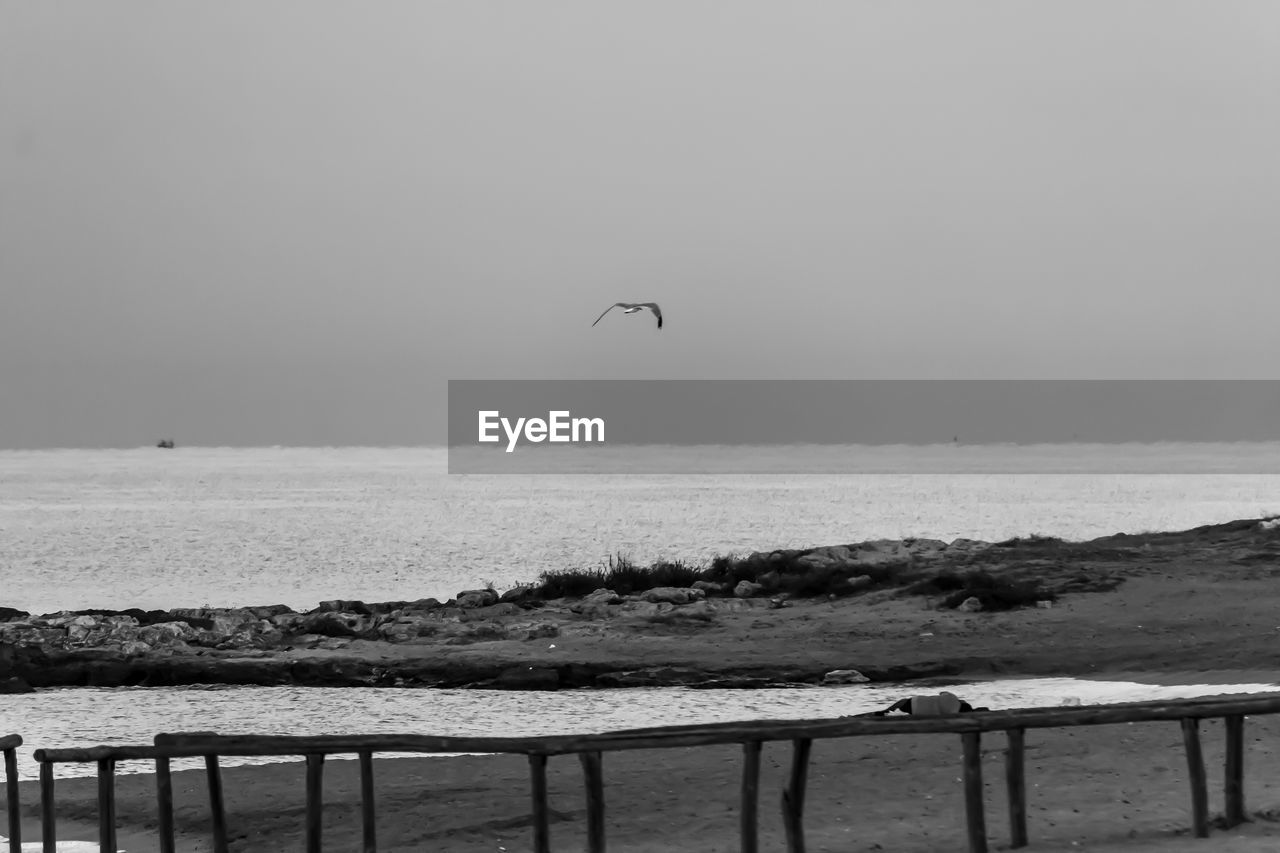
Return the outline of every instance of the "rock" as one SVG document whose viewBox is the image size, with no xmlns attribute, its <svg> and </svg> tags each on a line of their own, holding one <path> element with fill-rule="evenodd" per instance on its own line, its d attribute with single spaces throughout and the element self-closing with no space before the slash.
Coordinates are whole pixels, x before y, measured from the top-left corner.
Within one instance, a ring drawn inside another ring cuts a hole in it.
<svg viewBox="0 0 1280 853">
<path fill-rule="evenodd" d="M 292 608 L 283 604 L 249 607 L 245 609 L 259 620 L 270 619 L 277 616 L 294 613 Z"/>
<path fill-rule="evenodd" d="M 126 658 L 131 657 L 136 657 L 151 652 L 151 648 L 147 643 L 136 640 L 129 640 L 122 643 L 120 647 L 121 652 Z"/>
<path fill-rule="evenodd" d="M 586 602 L 611 605 L 621 603 L 622 599 L 617 593 L 610 589 L 600 588 L 583 597 L 581 601 Z"/>
<path fill-rule="evenodd" d="M 903 540 L 903 544 L 912 556 L 922 559 L 931 559 L 941 557 L 944 551 L 948 548 L 948 544 L 942 540 L 923 538 L 908 538 Z"/>
<path fill-rule="evenodd" d="M 784 597 L 774 597 L 769 600 L 769 609 L 779 609 L 790 606 L 789 602 Z"/>
<path fill-rule="evenodd" d="M 873 579 L 868 575 L 864 574 L 847 578 L 845 582 L 847 587 L 854 590 L 868 587 L 874 584 Z"/>
<path fill-rule="evenodd" d="M 854 669 L 843 669 L 827 672 L 823 677 L 821 683 L 825 685 L 836 685 L 861 683 L 870 682 L 869 678 L 858 671 Z"/>
<path fill-rule="evenodd" d="M 505 603 L 522 604 L 534 597 L 536 592 L 536 587 L 525 585 L 521 585 L 513 588 L 503 593 L 499 598 L 499 603 Z"/>
<path fill-rule="evenodd" d="M 9 695 L 33 693 L 36 690 L 23 679 L 17 676 L 13 676 L 0 680 L 0 694 L 9 694 Z"/>
<path fill-rule="evenodd" d="M 24 620 L 31 616 L 28 612 L 8 607 L 0 607 L 0 622 L 4 622 Z"/>
<path fill-rule="evenodd" d="M 400 609 L 406 612 L 428 612 L 440 609 L 443 605 L 438 599 L 432 598 L 426 598 L 407 603 Z"/>
<path fill-rule="evenodd" d="M 499 603 L 499 594 L 494 589 L 481 589 L 479 590 L 468 590 L 458 593 L 456 600 L 458 606 L 462 608 L 473 608 L 484 607 Z"/>
<path fill-rule="evenodd" d="M 196 638 L 199 632 L 185 622 L 168 622 L 141 627 L 138 632 L 138 641 L 146 644 L 150 647 L 183 647 Z"/>
<path fill-rule="evenodd" d="M 913 555 L 911 548 L 901 540 L 875 540 L 859 544 L 851 559 L 845 564 L 862 565 L 876 565 L 906 561 L 911 559 Z"/>
<path fill-rule="evenodd" d="M 246 623 L 256 623 L 260 618 L 247 608 L 175 608 L 169 612 L 176 617 L 186 617 L 188 623 L 208 631 L 212 636 L 204 639 L 211 642 L 217 642 L 241 629 Z"/>
<path fill-rule="evenodd" d="M 767 552 L 753 552 L 745 559 L 733 559 L 734 564 L 750 564 L 757 565 L 761 563 L 781 565 L 794 562 L 800 557 L 808 553 L 808 549 L 778 549 Z"/>
<path fill-rule="evenodd" d="M 369 634 L 376 629 L 375 617 L 350 613 L 326 611 L 303 615 L 301 622 L 293 629 L 305 633 L 337 638 L 356 638 Z"/>
<path fill-rule="evenodd" d="M 389 601 L 369 603 L 364 604 L 371 615 L 387 615 L 395 611 L 404 609 L 411 602 L 400 600 L 402 601 Z"/>
<path fill-rule="evenodd" d="M 243 650 L 251 649 L 262 650 L 278 647 L 284 641 L 284 633 L 267 620 L 261 620 L 257 623 L 246 625 L 225 640 L 225 644 L 232 648 Z"/>
<path fill-rule="evenodd" d="M 1042 609 L 1048 609 L 1052 608 L 1053 604 L 1052 600 L 1037 600 L 1036 603 L 1036 607 Z"/>
<path fill-rule="evenodd" d="M 320 602 L 317 608 L 311 613 L 324 612 L 343 612 L 364 615 L 372 615 L 373 611 L 362 601 L 356 600 L 332 600 Z"/>
<path fill-rule="evenodd" d="M 690 588 L 701 590 L 705 593 L 719 593 L 725 591 L 725 584 L 701 580 L 693 582 Z"/>
<path fill-rule="evenodd" d="M 269 623 L 285 634 L 294 634 L 302 632 L 302 626 L 306 621 L 308 617 L 306 614 L 295 613 L 291 613 L 279 614 L 268 619 Z"/>
<path fill-rule="evenodd" d="M 955 609 L 966 612 L 977 612 L 983 609 L 982 603 L 976 596 L 970 596 L 958 605 Z"/>
<path fill-rule="evenodd" d="M 402 643 L 424 636 L 431 636 L 438 632 L 438 626 L 416 618 L 402 617 L 384 622 L 378 626 L 378 634 L 385 642 Z"/>
<path fill-rule="evenodd" d="M 470 621 L 489 620 L 523 613 L 522 609 L 516 603 L 506 602 L 468 610 L 467 612 L 459 614 L 459 621 L 465 622 Z"/>
<path fill-rule="evenodd" d="M 844 564 L 851 562 L 853 558 L 853 554 L 847 546 L 841 545 L 837 546 L 826 546 L 813 549 L 806 555 L 799 558 L 796 562 L 810 566 L 823 567 L 831 565 Z"/>
<path fill-rule="evenodd" d="M 644 591 L 641 595 L 642 600 L 651 603 L 669 603 L 675 605 L 681 605 L 700 601 L 705 598 L 705 591 L 691 588 L 658 587 Z"/>
<path fill-rule="evenodd" d="M 761 584 L 750 582 L 752 581 L 742 580 L 734 588 L 734 596 L 740 598 L 748 598 L 752 597 L 764 588 Z"/>
<path fill-rule="evenodd" d="M 62 622 L 67 634 L 67 640 L 72 643 L 83 643 L 87 637 L 101 625 L 101 617 L 89 615 L 73 617 Z"/>
<path fill-rule="evenodd" d="M 593 618 L 597 618 L 610 615 L 608 607 L 621 604 L 624 599 L 612 590 L 602 588 L 594 591 L 568 607 L 570 611 Z"/>
<path fill-rule="evenodd" d="M 964 538 L 957 538 L 950 543 L 946 548 L 946 552 L 949 556 L 958 553 L 972 553 L 985 550 L 991 547 L 991 543 Z"/>
<path fill-rule="evenodd" d="M 0 625 L 0 639 L 18 646 L 27 646 L 45 648 L 65 648 L 67 640 L 67 631 L 61 627 L 51 627 L 20 622 Z"/>
</svg>

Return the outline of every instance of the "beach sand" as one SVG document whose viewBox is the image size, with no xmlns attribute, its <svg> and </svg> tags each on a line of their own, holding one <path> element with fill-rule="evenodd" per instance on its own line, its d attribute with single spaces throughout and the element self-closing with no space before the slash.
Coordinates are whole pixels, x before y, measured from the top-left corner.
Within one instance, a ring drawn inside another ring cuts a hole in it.
<svg viewBox="0 0 1280 853">
<path fill-rule="evenodd" d="M 1245 792 L 1251 822 L 1228 831 L 1215 826 L 1206 840 L 1190 836 L 1190 787 L 1179 725 L 1165 722 L 1032 730 L 1027 733 L 1026 765 L 1030 850 L 1153 851 L 1280 851 L 1280 777 L 1273 771 L 1280 759 L 1280 718 L 1265 716 L 1246 720 Z M 856 737 L 817 741 L 813 746 L 805 819 L 808 851 L 967 851 L 959 736 L 943 735 Z M 388 759 L 375 761 L 379 850 L 507 853 L 532 849 L 528 762 L 522 756 L 467 756 L 461 757 Z M 609 851 L 738 851 L 742 752 L 737 746 L 608 752 L 604 757 L 607 841 Z M 295 763 L 223 770 L 232 851 L 303 850 L 304 764 Z M 552 850 L 585 850 L 585 802 L 580 763 L 572 756 L 551 757 L 548 767 Z M 325 850 L 360 850 L 358 761 L 329 759 L 325 766 Z M 139 774 L 117 778 L 120 847 L 130 853 L 156 849 L 154 776 Z M 789 772 L 790 744 L 766 744 L 761 758 L 760 850 L 786 849 L 778 800 Z M 206 786 L 201 771 L 174 773 L 180 851 L 211 851 Z M 1009 834 L 1004 777 L 1004 735 L 983 737 L 986 826 L 992 850 L 1008 849 Z M 56 783 L 60 838 L 96 839 L 96 781 L 70 778 Z M 1210 780 L 1210 815 L 1222 812 L 1223 723 L 1205 720 L 1200 730 Z M 37 784 L 21 783 L 25 840 L 38 838 Z"/>
</svg>

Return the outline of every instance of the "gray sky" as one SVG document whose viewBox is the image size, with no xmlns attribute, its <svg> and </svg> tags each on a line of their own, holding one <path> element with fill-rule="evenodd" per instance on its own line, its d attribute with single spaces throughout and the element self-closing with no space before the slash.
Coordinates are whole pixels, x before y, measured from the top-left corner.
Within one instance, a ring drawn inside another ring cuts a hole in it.
<svg viewBox="0 0 1280 853">
<path fill-rule="evenodd" d="M 781 2 L 702 0 L 483 2 L 69 2 L 0 0 L 0 447 L 134 446 L 173 436 L 180 444 L 417 444 L 444 440 L 446 380 L 544 378 L 1275 378 L 1280 350 L 1280 5 L 1271 0 L 1027 2 Z M 591 320 L 615 300 L 660 302 L 667 320 L 659 333 L 648 314 Z"/>
</svg>

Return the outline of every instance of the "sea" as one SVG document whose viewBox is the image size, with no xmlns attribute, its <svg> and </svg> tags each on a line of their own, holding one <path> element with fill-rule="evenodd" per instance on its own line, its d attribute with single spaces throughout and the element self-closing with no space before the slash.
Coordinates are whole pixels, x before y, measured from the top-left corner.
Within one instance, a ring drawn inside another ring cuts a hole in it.
<svg viewBox="0 0 1280 853">
<path fill-rule="evenodd" d="M 701 449 L 685 475 L 670 461 L 688 448 L 658 448 L 664 473 L 646 473 L 643 453 L 593 473 L 449 474 L 449 451 L 441 447 L 201 447 L 0 451 L 0 605 L 39 614 L 86 608 L 157 608 L 285 604 L 303 611 L 331 598 L 377 601 L 451 597 L 482 585 L 504 590 L 559 569 L 601 567 L 620 556 L 644 564 L 663 559 L 702 565 L 716 556 L 910 537 L 996 541 L 1035 534 L 1073 539 L 1194 527 L 1244 518 L 1280 515 L 1280 442 L 1125 444 L 733 447 Z M 886 706 L 906 685 L 853 685 L 837 688 L 753 690 L 628 689 L 535 693 L 487 691 L 233 687 L 53 689 L 0 698 L 0 732 L 24 735 L 20 774 L 34 779 L 33 748 L 148 742 L 156 732 L 197 729 L 231 732 L 328 734 L 390 732 L 448 735 L 592 732 L 670 722 L 838 716 Z M 1122 701 L 1154 696 L 1280 691 L 1272 683 L 1164 685 L 1060 679 L 1013 679 L 965 685 L 964 697 L 996 707 Z"/>
</svg>

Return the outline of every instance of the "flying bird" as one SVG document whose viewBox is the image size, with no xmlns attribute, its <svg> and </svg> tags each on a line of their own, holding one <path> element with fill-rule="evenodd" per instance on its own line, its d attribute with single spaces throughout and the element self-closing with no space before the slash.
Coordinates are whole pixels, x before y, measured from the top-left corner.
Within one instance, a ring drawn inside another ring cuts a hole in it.
<svg viewBox="0 0 1280 853">
<path fill-rule="evenodd" d="M 656 303 L 632 303 L 618 302 L 606 309 L 591 326 L 596 325 L 613 307 L 620 307 L 626 309 L 623 313 L 630 314 L 635 313 L 647 308 L 652 311 L 657 320 L 657 327 L 661 330 L 663 322 L 661 311 Z"/>
</svg>

